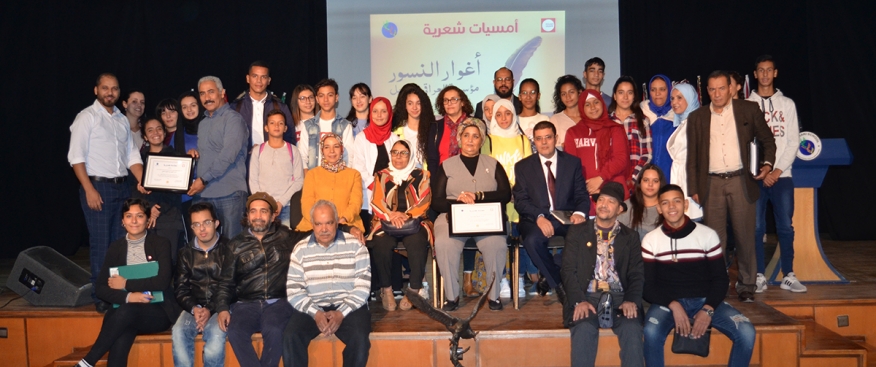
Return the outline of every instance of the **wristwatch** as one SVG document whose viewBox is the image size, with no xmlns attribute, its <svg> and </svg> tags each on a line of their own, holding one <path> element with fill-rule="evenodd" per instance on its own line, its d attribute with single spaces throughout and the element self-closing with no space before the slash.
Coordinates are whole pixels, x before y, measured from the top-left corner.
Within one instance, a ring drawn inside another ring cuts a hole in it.
<svg viewBox="0 0 876 367">
<path fill-rule="evenodd" d="M 711 318 L 713 318 L 714 313 L 714 309 L 702 308 L 702 311 L 706 312 L 707 315 Z"/>
</svg>

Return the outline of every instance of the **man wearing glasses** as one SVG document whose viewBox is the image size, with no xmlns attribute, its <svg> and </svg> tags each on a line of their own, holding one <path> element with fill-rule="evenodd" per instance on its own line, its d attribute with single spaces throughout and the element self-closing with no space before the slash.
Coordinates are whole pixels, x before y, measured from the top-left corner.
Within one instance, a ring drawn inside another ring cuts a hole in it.
<svg viewBox="0 0 876 367">
<path fill-rule="evenodd" d="M 220 329 L 215 305 L 211 299 L 216 292 L 219 284 L 221 264 L 225 254 L 224 248 L 228 240 L 217 233 L 220 222 L 216 216 L 214 206 L 207 202 L 200 202 L 192 205 L 189 211 L 193 230 L 197 238 L 179 251 L 175 284 L 175 297 L 183 310 L 172 328 L 172 350 L 175 366 L 194 366 L 194 345 L 197 334 L 202 332 L 204 342 L 203 357 L 204 367 L 224 366 L 226 332 Z"/>
<path fill-rule="evenodd" d="M 502 67 L 495 72 L 493 81 L 495 94 L 501 98 L 511 100 L 515 108 L 515 114 L 519 114 L 523 109 L 522 104 L 517 97 L 513 95 L 514 79 L 512 71 L 506 67 Z M 476 106 L 473 116 L 479 119 L 483 119 L 483 113 L 482 102 L 479 102 Z"/>
</svg>

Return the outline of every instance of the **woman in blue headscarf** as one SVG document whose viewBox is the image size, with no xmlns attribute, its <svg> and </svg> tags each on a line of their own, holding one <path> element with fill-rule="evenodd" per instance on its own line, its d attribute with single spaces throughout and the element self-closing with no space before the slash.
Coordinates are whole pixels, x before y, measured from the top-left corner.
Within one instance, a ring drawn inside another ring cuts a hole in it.
<svg viewBox="0 0 876 367">
<path fill-rule="evenodd" d="M 665 174 L 670 175 L 672 164 L 672 159 L 666 149 L 666 143 L 678 125 L 674 120 L 674 114 L 671 107 L 669 99 L 672 86 L 670 79 L 666 75 L 658 74 L 651 78 L 649 85 L 649 100 L 641 102 L 641 107 L 642 111 L 650 122 L 650 130 L 652 138 L 652 158 L 651 163 L 658 165 Z"/>
<path fill-rule="evenodd" d="M 666 143 L 665 148 L 672 159 L 670 179 L 670 183 L 680 186 L 685 193 L 687 193 L 687 181 L 686 172 L 687 148 L 686 125 L 689 114 L 700 107 L 697 93 L 692 85 L 685 83 L 680 83 L 672 90 L 670 104 L 674 113 L 674 118 L 673 122 L 677 127 L 671 135 Z M 688 209 L 686 213 L 690 218 L 695 220 L 701 218 L 703 214 L 702 209 L 696 202 L 688 199 L 689 205 Z"/>
</svg>

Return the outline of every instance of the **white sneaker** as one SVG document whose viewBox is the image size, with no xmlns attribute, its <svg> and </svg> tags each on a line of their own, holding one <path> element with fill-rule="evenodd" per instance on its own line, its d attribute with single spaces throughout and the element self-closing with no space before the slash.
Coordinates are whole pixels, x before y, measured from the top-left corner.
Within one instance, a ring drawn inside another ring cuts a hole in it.
<svg viewBox="0 0 876 367">
<path fill-rule="evenodd" d="M 511 291 L 510 284 L 507 279 L 508 278 L 503 277 L 500 282 L 500 293 L 499 297 L 502 298 L 510 298 L 511 296 Z"/>
<path fill-rule="evenodd" d="M 756 283 L 756 288 L 755 293 L 762 293 L 768 288 L 767 286 L 767 282 L 763 274 L 759 273 L 757 274 Z"/>
<path fill-rule="evenodd" d="M 807 287 L 798 281 L 794 273 L 792 272 L 785 276 L 780 286 L 782 290 L 783 289 L 788 290 L 792 292 L 798 293 L 807 292 Z"/>
<path fill-rule="evenodd" d="M 525 287 L 524 277 L 519 277 L 518 280 L 518 298 L 525 298 L 527 294 Z"/>
</svg>

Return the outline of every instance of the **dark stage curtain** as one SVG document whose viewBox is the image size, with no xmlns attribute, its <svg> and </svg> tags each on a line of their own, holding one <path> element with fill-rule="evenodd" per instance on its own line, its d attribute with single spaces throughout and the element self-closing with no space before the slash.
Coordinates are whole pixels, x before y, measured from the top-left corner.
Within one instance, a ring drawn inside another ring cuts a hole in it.
<svg viewBox="0 0 876 367">
<path fill-rule="evenodd" d="M 634 76 L 640 87 L 655 74 L 664 73 L 674 80 L 687 79 L 695 84 L 697 75 L 702 75 L 703 102 L 708 103 L 706 76 L 715 69 L 735 70 L 749 75 L 753 91 L 758 83 L 753 77 L 755 57 L 769 53 L 777 59 L 779 74 L 775 85 L 796 102 L 802 131 L 811 131 L 823 138 L 845 138 L 856 158 L 851 166 L 831 168 L 819 192 L 818 208 L 820 219 L 819 230 L 837 240 L 873 240 L 876 235 L 870 212 L 876 205 L 872 172 L 874 164 L 866 149 L 873 146 L 874 134 L 868 132 L 873 122 L 871 109 L 876 105 L 876 74 L 872 71 L 876 63 L 876 43 L 874 39 L 876 7 L 873 2 L 813 1 L 658 2 L 635 0 L 619 0 L 622 74 Z M 604 87 L 609 94 L 614 81 L 606 81 Z"/>
<path fill-rule="evenodd" d="M 69 127 L 77 113 L 94 101 L 93 88 L 97 74 L 110 71 L 118 75 L 123 98 L 126 91 L 136 88 L 146 93 L 146 113 L 151 115 L 159 101 L 196 87 L 197 80 L 206 74 L 221 77 L 230 100 L 246 89 L 245 77 L 250 63 L 260 59 L 271 64 L 271 90 L 278 94 L 289 93 L 299 83 L 313 84 L 327 76 L 326 19 L 325 1 L 132 1 L 53 1 L 43 2 L 11 1 L 0 4 L 0 84 L 1 115 L 6 134 L 2 146 L 3 240 L 0 246 L 0 257 L 14 257 L 24 248 L 46 244 L 70 255 L 81 245 L 87 246 L 87 231 L 78 198 L 79 185 L 66 159 L 70 136 Z"/>
<path fill-rule="evenodd" d="M 272 64 L 272 92 L 290 92 L 298 83 L 314 83 L 327 75 L 325 0 L 313 1 L 84 1 L 10 2 L 0 3 L 0 118 L 7 132 L 2 146 L 3 238 L 0 257 L 15 257 L 23 248 L 47 244 L 69 255 L 88 240 L 78 198 L 78 183 L 66 159 L 69 142 L 69 127 L 78 112 L 93 102 L 94 78 L 106 70 L 118 74 L 123 92 L 136 88 L 145 92 L 150 115 L 158 101 L 196 87 L 197 79 L 207 74 L 221 77 L 230 99 L 245 90 L 245 73 L 250 62 L 260 59 Z M 686 78 L 693 82 L 718 67 L 752 75 L 754 57 L 767 52 L 779 58 L 777 86 L 797 104 L 802 130 L 818 133 L 822 138 L 846 138 L 857 159 L 851 167 L 831 168 L 819 196 L 821 230 L 843 240 L 876 238 L 876 227 L 869 223 L 869 210 L 875 206 L 870 157 L 865 148 L 873 145 L 872 118 L 864 112 L 876 104 L 874 93 L 874 6 L 872 2 L 813 1 L 665 2 L 619 0 L 622 72 L 633 76 L 641 84 L 657 73 L 665 73 L 675 80 Z M 613 80 L 603 87 L 610 90 Z"/>
</svg>

